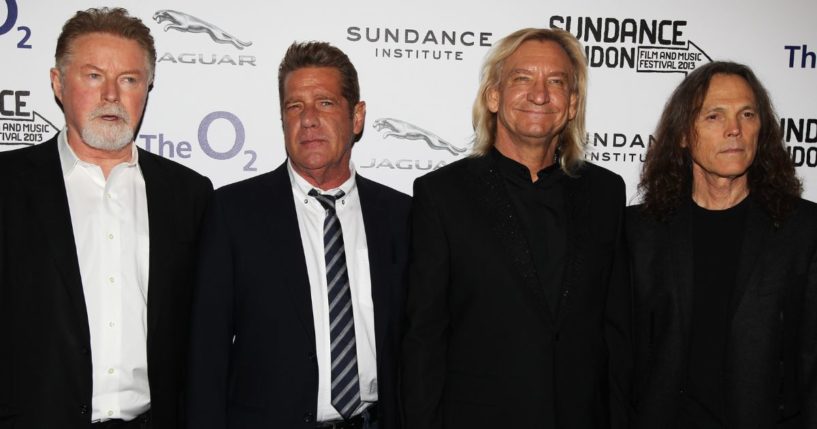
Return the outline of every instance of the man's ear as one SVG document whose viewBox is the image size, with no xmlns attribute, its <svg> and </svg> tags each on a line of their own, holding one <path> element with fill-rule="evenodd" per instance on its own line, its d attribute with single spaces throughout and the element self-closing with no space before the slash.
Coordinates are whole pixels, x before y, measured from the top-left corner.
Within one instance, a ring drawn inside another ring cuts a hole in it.
<svg viewBox="0 0 817 429">
<path fill-rule="evenodd" d="M 366 109 L 366 105 L 364 101 L 360 101 L 354 106 L 353 115 L 353 134 L 358 135 L 362 132 L 365 123 Z"/>
<path fill-rule="evenodd" d="M 50 77 L 52 89 L 55 96 L 61 103 L 63 102 L 62 98 L 63 88 L 62 81 L 62 77 L 61 73 L 59 69 L 55 67 L 50 69 Z"/>
<path fill-rule="evenodd" d="M 499 109 L 499 92 L 496 86 L 491 86 L 486 90 L 485 95 L 485 101 L 489 111 L 493 113 L 497 113 Z"/>
</svg>

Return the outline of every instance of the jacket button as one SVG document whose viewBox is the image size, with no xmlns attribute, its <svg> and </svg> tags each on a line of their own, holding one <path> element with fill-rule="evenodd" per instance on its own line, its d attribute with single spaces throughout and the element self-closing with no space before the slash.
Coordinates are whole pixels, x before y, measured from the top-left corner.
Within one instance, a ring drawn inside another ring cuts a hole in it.
<svg viewBox="0 0 817 429">
<path fill-rule="evenodd" d="M 89 408 L 90 407 L 86 404 L 82 404 L 80 407 L 80 414 L 84 415 L 88 414 Z"/>
<path fill-rule="evenodd" d="M 310 412 L 308 412 L 304 414 L 304 422 L 309 423 L 313 422 L 314 420 L 314 415 Z"/>
<path fill-rule="evenodd" d="M 307 356 L 309 360 L 314 360 L 316 357 L 316 353 L 314 352 L 308 352 Z"/>
<path fill-rule="evenodd" d="M 80 353 L 83 355 L 88 355 L 89 353 L 89 352 L 88 348 L 84 347 L 83 346 L 80 350 Z"/>
</svg>

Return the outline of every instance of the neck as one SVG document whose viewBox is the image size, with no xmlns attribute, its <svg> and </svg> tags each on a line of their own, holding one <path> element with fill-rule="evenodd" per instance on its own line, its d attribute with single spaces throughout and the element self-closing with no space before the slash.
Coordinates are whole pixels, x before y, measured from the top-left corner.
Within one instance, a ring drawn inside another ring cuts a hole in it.
<svg viewBox="0 0 817 429">
<path fill-rule="evenodd" d="M 533 183 L 538 179 L 538 172 L 550 166 L 554 163 L 555 152 L 558 145 L 558 136 L 553 137 L 547 141 L 536 144 L 522 143 L 507 139 L 501 138 L 497 136 L 495 147 L 501 154 L 513 160 L 522 164 L 528 168 Z"/>
<path fill-rule="evenodd" d="M 693 171 L 693 184 L 692 197 L 695 203 L 700 207 L 711 210 L 724 210 L 733 207 L 745 199 L 749 193 L 747 178 L 745 174 L 734 178 L 714 177 L 701 173 L 697 174 Z"/>
<path fill-rule="evenodd" d="M 115 151 L 108 151 L 95 148 L 88 145 L 78 136 L 72 136 L 69 131 L 67 139 L 69 145 L 80 160 L 99 166 L 102 170 L 104 177 L 107 179 L 110 173 L 115 166 L 119 164 L 129 162 L 132 158 L 132 143 L 130 143 L 123 148 Z"/>
<path fill-rule="evenodd" d="M 341 172 L 335 171 L 330 171 L 329 169 L 313 170 L 304 170 L 299 168 L 293 164 L 294 171 L 312 186 L 323 191 L 325 191 L 339 187 L 352 175 L 348 168 Z"/>
</svg>

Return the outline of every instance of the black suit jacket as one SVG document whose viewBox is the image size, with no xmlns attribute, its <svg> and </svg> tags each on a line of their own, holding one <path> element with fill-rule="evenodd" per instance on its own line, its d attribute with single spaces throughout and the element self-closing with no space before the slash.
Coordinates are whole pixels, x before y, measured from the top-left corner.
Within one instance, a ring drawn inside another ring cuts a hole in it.
<svg viewBox="0 0 817 429">
<path fill-rule="evenodd" d="M 89 327 L 65 186 L 55 138 L 35 147 L 0 153 L 0 345 L 0 428 L 89 428 L 91 419 L 92 376 Z M 149 219 L 148 370 L 154 428 L 175 428 L 180 425 L 181 395 L 185 370 L 189 307 L 193 282 L 197 231 L 213 186 L 208 179 L 180 165 L 139 149 L 139 163 L 145 181 Z"/>
<path fill-rule="evenodd" d="M 318 390 L 318 367 L 309 280 L 288 171 L 284 163 L 274 171 L 217 190 L 206 219 L 200 259 L 199 279 L 194 302 L 189 391 L 189 428 L 314 428 Z M 369 257 L 375 324 L 380 428 L 389 429 L 398 427 L 397 386 L 397 351 L 404 298 L 408 245 L 408 223 L 409 197 L 357 175 L 356 179 L 362 210 Z"/>
<path fill-rule="evenodd" d="M 537 276 L 527 240 L 492 156 L 466 158 L 417 179 L 414 185 L 411 262 L 407 309 L 408 322 L 404 345 L 403 395 L 407 429 L 463 428 L 607 428 L 610 424 L 610 401 L 623 403 L 628 374 L 609 371 L 611 363 L 618 368 L 627 364 L 629 349 L 629 298 L 624 281 L 614 281 L 622 276 L 620 235 L 624 204 L 624 183 L 619 176 L 586 162 L 574 178 L 564 178 L 565 212 L 568 217 L 566 263 L 554 313 Z M 621 376 L 613 381 L 614 395 L 610 395 L 610 374 Z M 612 411 L 625 412 L 619 404 Z"/>
<path fill-rule="evenodd" d="M 817 278 L 817 205 L 801 199 L 796 210 L 785 222 L 775 225 L 754 202 L 750 200 L 731 311 L 723 378 L 728 428 L 765 428 L 782 427 L 817 428 Z M 645 215 L 639 206 L 628 207 L 626 229 L 635 299 L 636 331 L 636 428 L 673 428 L 679 404 L 685 391 L 692 311 L 693 273 L 691 205 L 686 205 L 666 222 L 659 222 Z"/>
</svg>

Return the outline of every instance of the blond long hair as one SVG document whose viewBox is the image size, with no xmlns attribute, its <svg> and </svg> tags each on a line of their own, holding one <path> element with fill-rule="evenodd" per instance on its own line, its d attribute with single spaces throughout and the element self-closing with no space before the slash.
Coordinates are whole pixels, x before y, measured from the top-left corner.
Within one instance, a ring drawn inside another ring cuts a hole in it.
<svg viewBox="0 0 817 429">
<path fill-rule="evenodd" d="M 505 61 L 526 41 L 553 41 L 563 48 L 572 64 L 572 73 L 570 81 L 570 91 L 576 98 L 576 114 L 574 119 L 569 121 L 560 137 L 558 150 L 560 166 L 565 173 L 572 175 L 583 161 L 585 129 L 587 77 L 586 58 L 581 44 L 571 33 L 558 29 L 546 29 L 526 28 L 514 32 L 499 41 L 487 55 L 481 70 L 479 89 L 473 105 L 472 120 L 474 131 L 474 147 L 472 155 L 479 156 L 487 154 L 494 145 L 497 128 L 497 115 L 488 109 L 487 98 L 489 91 L 499 85 Z"/>
</svg>

